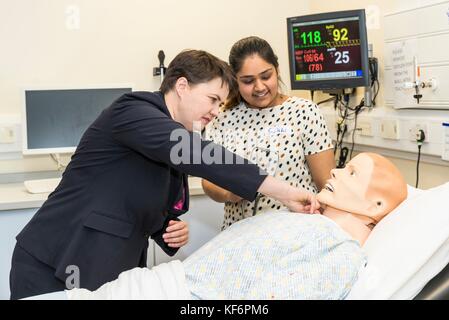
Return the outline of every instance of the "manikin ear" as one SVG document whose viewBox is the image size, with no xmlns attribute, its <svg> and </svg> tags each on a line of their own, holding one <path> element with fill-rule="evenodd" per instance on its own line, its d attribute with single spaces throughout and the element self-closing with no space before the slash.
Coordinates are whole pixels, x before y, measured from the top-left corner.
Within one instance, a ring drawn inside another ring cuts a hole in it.
<svg viewBox="0 0 449 320">
<path fill-rule="evenodd" d="M 178 78 L 175 84 L 175 90 L 179 97 L 182 97 L 185 93 L 189 87 L 189 85 L 188 81 L 185 77 L 181 77 L 179 78 Z"/>
<path fill-rule="evenodd" d="M 370 216 L 371 217 L 378 221 L 384 217 L 386 215 L 385 210 L 386 210 L 385 201 L 382 199 L 373 199 L 369 208 Z"/>
</svg>

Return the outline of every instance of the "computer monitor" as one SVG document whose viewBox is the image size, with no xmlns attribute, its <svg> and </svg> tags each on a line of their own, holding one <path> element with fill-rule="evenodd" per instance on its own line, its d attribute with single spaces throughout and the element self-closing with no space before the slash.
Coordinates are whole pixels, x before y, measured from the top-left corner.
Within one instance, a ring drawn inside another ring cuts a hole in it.
<svg viewBox="0 0 449 320">
<path fill-rule="evenodd" d="M 356 10 L 333 12 L 309 15 L 287 18 L 291 89 L 324 90 L 352 88 L 369 85 L 368 51 L 365 10 Z"/>
<path fill-rule="evenodd" d="M 132 91 L 132 86 L 128 85 L 123 86 L 86 88 L 43 88 L 24 89 L 24 97 L 22 121 L 23 133 L 23 154 L 28 155 L 70 153 L 74 152 L 84 132 L 94 120 L 98 117 L 102 110 L 109 106 L 115 100 L 122 95 Z"/>
</svg>

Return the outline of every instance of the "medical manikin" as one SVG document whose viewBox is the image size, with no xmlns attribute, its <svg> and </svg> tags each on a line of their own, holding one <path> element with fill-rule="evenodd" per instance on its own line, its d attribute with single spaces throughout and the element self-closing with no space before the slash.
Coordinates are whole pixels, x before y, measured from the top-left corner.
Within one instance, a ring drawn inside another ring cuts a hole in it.
<svg viewBox="0 0 449 320">
<path fill-rule="evenodd" d="M 335 169 L 331 171 L 331 178 L 317 197 L 324 210 L 322 214 L 333 220 L 362 245 L 375 225 L 396 207 L 407 197 L 407 185 L 398 169 L 387 159 L 377 154 L 371 153 L 361 153 L 350 161 L 344 169 Z"/>
<path fill-rule="evenodd" d="M 344 299 L 357 279 L 359 270 L 367 263 L 362 246 L 374 226 L 407 197 L 407 186 L 399 171 L 390 161 L 379 155 L 370 153 L 362 153 L 353 158 L 344 169 L 332 169 L 332 177 L 317 197 L 321 205 L 321 214 L 305 214 L 282 211 L 262 213 L 234 224 L 214 238 L 182 262 L 174 261 L 151 268 L 136 268 L 122 273 L 117 280 L 107 283 L 95 291 L 80 289 L 66 290 L 66 296 L 70 299 Z"/>
</svg>

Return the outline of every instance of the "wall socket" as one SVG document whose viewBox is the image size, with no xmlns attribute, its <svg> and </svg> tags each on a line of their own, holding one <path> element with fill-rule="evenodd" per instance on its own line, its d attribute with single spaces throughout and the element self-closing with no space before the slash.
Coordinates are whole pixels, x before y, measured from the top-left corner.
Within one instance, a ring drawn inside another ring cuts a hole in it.
<svg viewBox="0 0 449 320">
<path fill-rule="evenodd" d="M 399 128 L 398 120 L 383 120 L 381 123 L 381 137 L 387 139 L 399 140 Z"/>
<path fill-rule="evenodd" d="M 430 139 L 428 135 L 429 129 L 428 131 L 428 126 L 427 124 L 417 123 L 413 123 L 409 129 L 409 140 L 412 141 L 416 142 L 419 137 L 420 137 L 419 132 L 421 130 L 423 130 L 425 135 L 425 139 L 424 142 L 426 142 Z"/>
<path fill-rule="evenodd" d="M 4 127 L 0 127 L 0 144 L 14 144 L 16 141 L 16 137 L 14 127 L 11 127 L 8 126 Z"/>
</svg>

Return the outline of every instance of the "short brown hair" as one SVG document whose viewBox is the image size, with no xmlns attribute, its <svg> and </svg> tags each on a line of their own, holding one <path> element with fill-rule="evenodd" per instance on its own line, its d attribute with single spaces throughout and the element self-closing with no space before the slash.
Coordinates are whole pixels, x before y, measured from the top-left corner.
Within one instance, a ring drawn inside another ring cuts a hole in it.
<svg viewBox="0 0 449 320">
<path fill-rule="evenodd" d="M 164 94 L 174 88 L 176 82 L 180 77 L 184 77 L 193 85 L 207 82 L 216 78 L 221 78 L 222 82 L 228 85 L 231 97 L 237 89 L 238 90 L 235 77 L 229 65 L 215 56 L 205 51 L 199 50 L 184 50 L 175 57 L 170 63 L 168 67 L 163 81 L 159 90 Z"/>
</svg>

